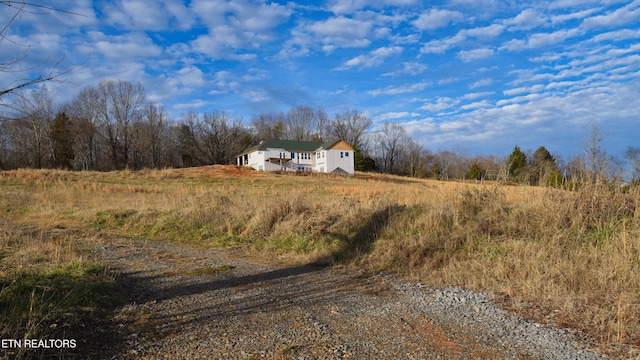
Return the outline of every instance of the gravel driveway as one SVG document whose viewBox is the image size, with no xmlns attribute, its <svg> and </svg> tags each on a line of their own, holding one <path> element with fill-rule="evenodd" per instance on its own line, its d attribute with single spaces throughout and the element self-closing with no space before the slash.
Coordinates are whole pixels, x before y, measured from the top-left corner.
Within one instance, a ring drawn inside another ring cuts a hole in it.
<svg viewBox="0 0 640 360">
<path fill-rule="evenodd" d="M 128 359 L 463 359 L 593 359 L 604 357 L 588 350 L 569 330 L 559 330 L 521 320 L 501 310 L 486 296 L 456 288 L 438 289 L 397 281 L 391 275 L 357 276 L 343 269 L 311 265 L 287 266 L 271 261 L 245 258 L 230 250 L 205 250 L 178 244 L 125 239 L 111 240 L 98 250 L 98 256 L 119 271 L 126 280 L 131 302 L 117 311 L 115 319 L 125 341 L 117 358 Z"/>
</svg>

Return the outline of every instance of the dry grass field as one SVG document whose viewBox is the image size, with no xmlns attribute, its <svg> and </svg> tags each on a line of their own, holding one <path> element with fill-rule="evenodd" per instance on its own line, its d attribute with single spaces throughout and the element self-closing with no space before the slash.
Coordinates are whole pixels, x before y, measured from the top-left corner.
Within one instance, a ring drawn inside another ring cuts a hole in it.
<svg viewBox="0 0 640 360">
<path fill-rule="evenodd" d="M 0 172 L 0 302 L 14 301 L 9 296 L 25 296 L 27 310 L 37 292 L 37 285 L 25 282 L 23 292 L 10 292 L 18 277 L 33 273 L 46 274 L 65 269 L 67 276 L 102 279 L 102 291 L 113 291 L 102 265 L 91 263 L 88 247 L 110 237 L 132 237 L 192 243 L 200 246 L 235 247 L 266 256 L 278 256 L 287 261 L 323 261 L 368 272 L 391 271 L 432 286 L 457 286 L 489 292 L 518 314 L 549 323 L 586 330 L 606 352 L 617 344 L 640 346 L 640 199 L 637 189 L 626 194 L 601 186 L 588 186 L 573 192 L 548 188 L 448 182 L 379 175 L 360 174 L 354 177 L 261 173 L 229 167 L 214 166 L 196 169 L 129 171 L 107 173 L 23 170 Z M 0 314 L 12 320 L 12 328 L 0 329 L 6 334 L 24 331 L 36 319 L 33 315 Z M 80 303 L 79 308 L 108 306 L 88 299 L 91 304 Z M 39 318 L 48 314 L 44 309 Z"/>
</svg>

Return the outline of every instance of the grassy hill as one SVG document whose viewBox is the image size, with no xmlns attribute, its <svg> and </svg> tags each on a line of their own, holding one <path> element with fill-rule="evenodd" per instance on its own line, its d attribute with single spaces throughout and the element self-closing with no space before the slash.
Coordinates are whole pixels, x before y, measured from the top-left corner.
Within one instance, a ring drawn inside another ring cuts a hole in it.
<svg viewBox="0 0 640 360">
<path fill-rule="evenodd" d="M 0 235 L 0 279 L 5 289 L 20 271 L 40 272 L 70 263 L 86 264 L 89 275 L 101 274 L 88 259 L 86 247 L 110 237 L 134 237 L 190 243 L 200 246 L 237 247 L 256 254 L 298 262 L 323 261 L 368 272 L 391 271 L 433 286 L 457 286 L 489 292 L 519 314 L 550 323 L 587 330 L 605 348 L 611 344 L 640 344 L 640 200 L 638 192 L 622 193 L 603 186 L 589 186 L 573 192 L 549 188 L 449 182 L 366 174 L 349 177 L 320 174 L 288 174 L 262 173 L 225 166 L 199 168 L 108 173 L 23 170 L 0 172 L 0 218 L 5 229 Z M 0 301 L 14 295 L 2 289 Z"/>
</svg>

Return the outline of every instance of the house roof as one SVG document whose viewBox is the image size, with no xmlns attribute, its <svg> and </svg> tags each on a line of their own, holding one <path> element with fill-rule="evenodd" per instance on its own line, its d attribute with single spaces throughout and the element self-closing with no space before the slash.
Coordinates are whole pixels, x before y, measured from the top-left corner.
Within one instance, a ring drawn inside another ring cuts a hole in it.
<svg viewBox="0 0 640 360">
<path fill-rule="evenodd" d="M 324 149 L 328 150 L 332 149 L 341 150 L 349 150 L 353 151 L 354 149 L 348 144 L 343 140 L 335 140 L 333 141 L 327 142 L 320 145 L 319 149 Z"/>
<path fill-rule="evenodd" d="M 314 151 L 319 148 L 321 144 L 316 142 L 300 141 L 286 140 L 280 140 L 273 139 L 264 141 L 256 145 L 250 147 L 244 150 L 242 154 L 246 154 L 252 152 L 256 150 L 265 150 L 268 148 L 275 148 L 284 149 L 288 151 L 306 151 L 310 152 Z"/>
<path fill-rule="evenodd" d="M 348 148 L 348 145 L 342 140 L 335 140 L 323 143 L 307 141 L 279 140 L 271 139 L 269 140 L 261 141 L 261 142 L 244 150 L 239 156 L 250 153 L 257 150 L 265 150 L 269 148 L 283 149 L 287 151 L 302 152 L 312 152 L 321 149 L 330 149 L 338 144 L 344 143 Z"/>
</svg>

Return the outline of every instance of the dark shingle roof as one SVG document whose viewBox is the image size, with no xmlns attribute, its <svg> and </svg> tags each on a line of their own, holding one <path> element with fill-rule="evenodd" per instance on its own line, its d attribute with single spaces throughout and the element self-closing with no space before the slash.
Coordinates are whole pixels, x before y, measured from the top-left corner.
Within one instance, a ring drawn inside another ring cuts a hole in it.
<svg viewBox="0 0 640 360">
<path fill-rule="evenodd" d="M 278 140 L 273 139 L 269 140 L 263 141 L 261 143 L 250 147 L 244 150 L 241 154 L 246 154 L 256 150 L 264 150 L 268 148 L 280 148 L 289 151 L 310 152 L 314 151 L 319 148 L 322 144 L 315 142 L 302 141 L 282 140 Z"/>
<path fill-rule="evenodd" d="M 320 144 L 320 147 L 324 149 L 328 149 L 329 148 L 333 145 L 339 141 L 340 140 L 334 140 L 330 141 Z"/>
</svg>

